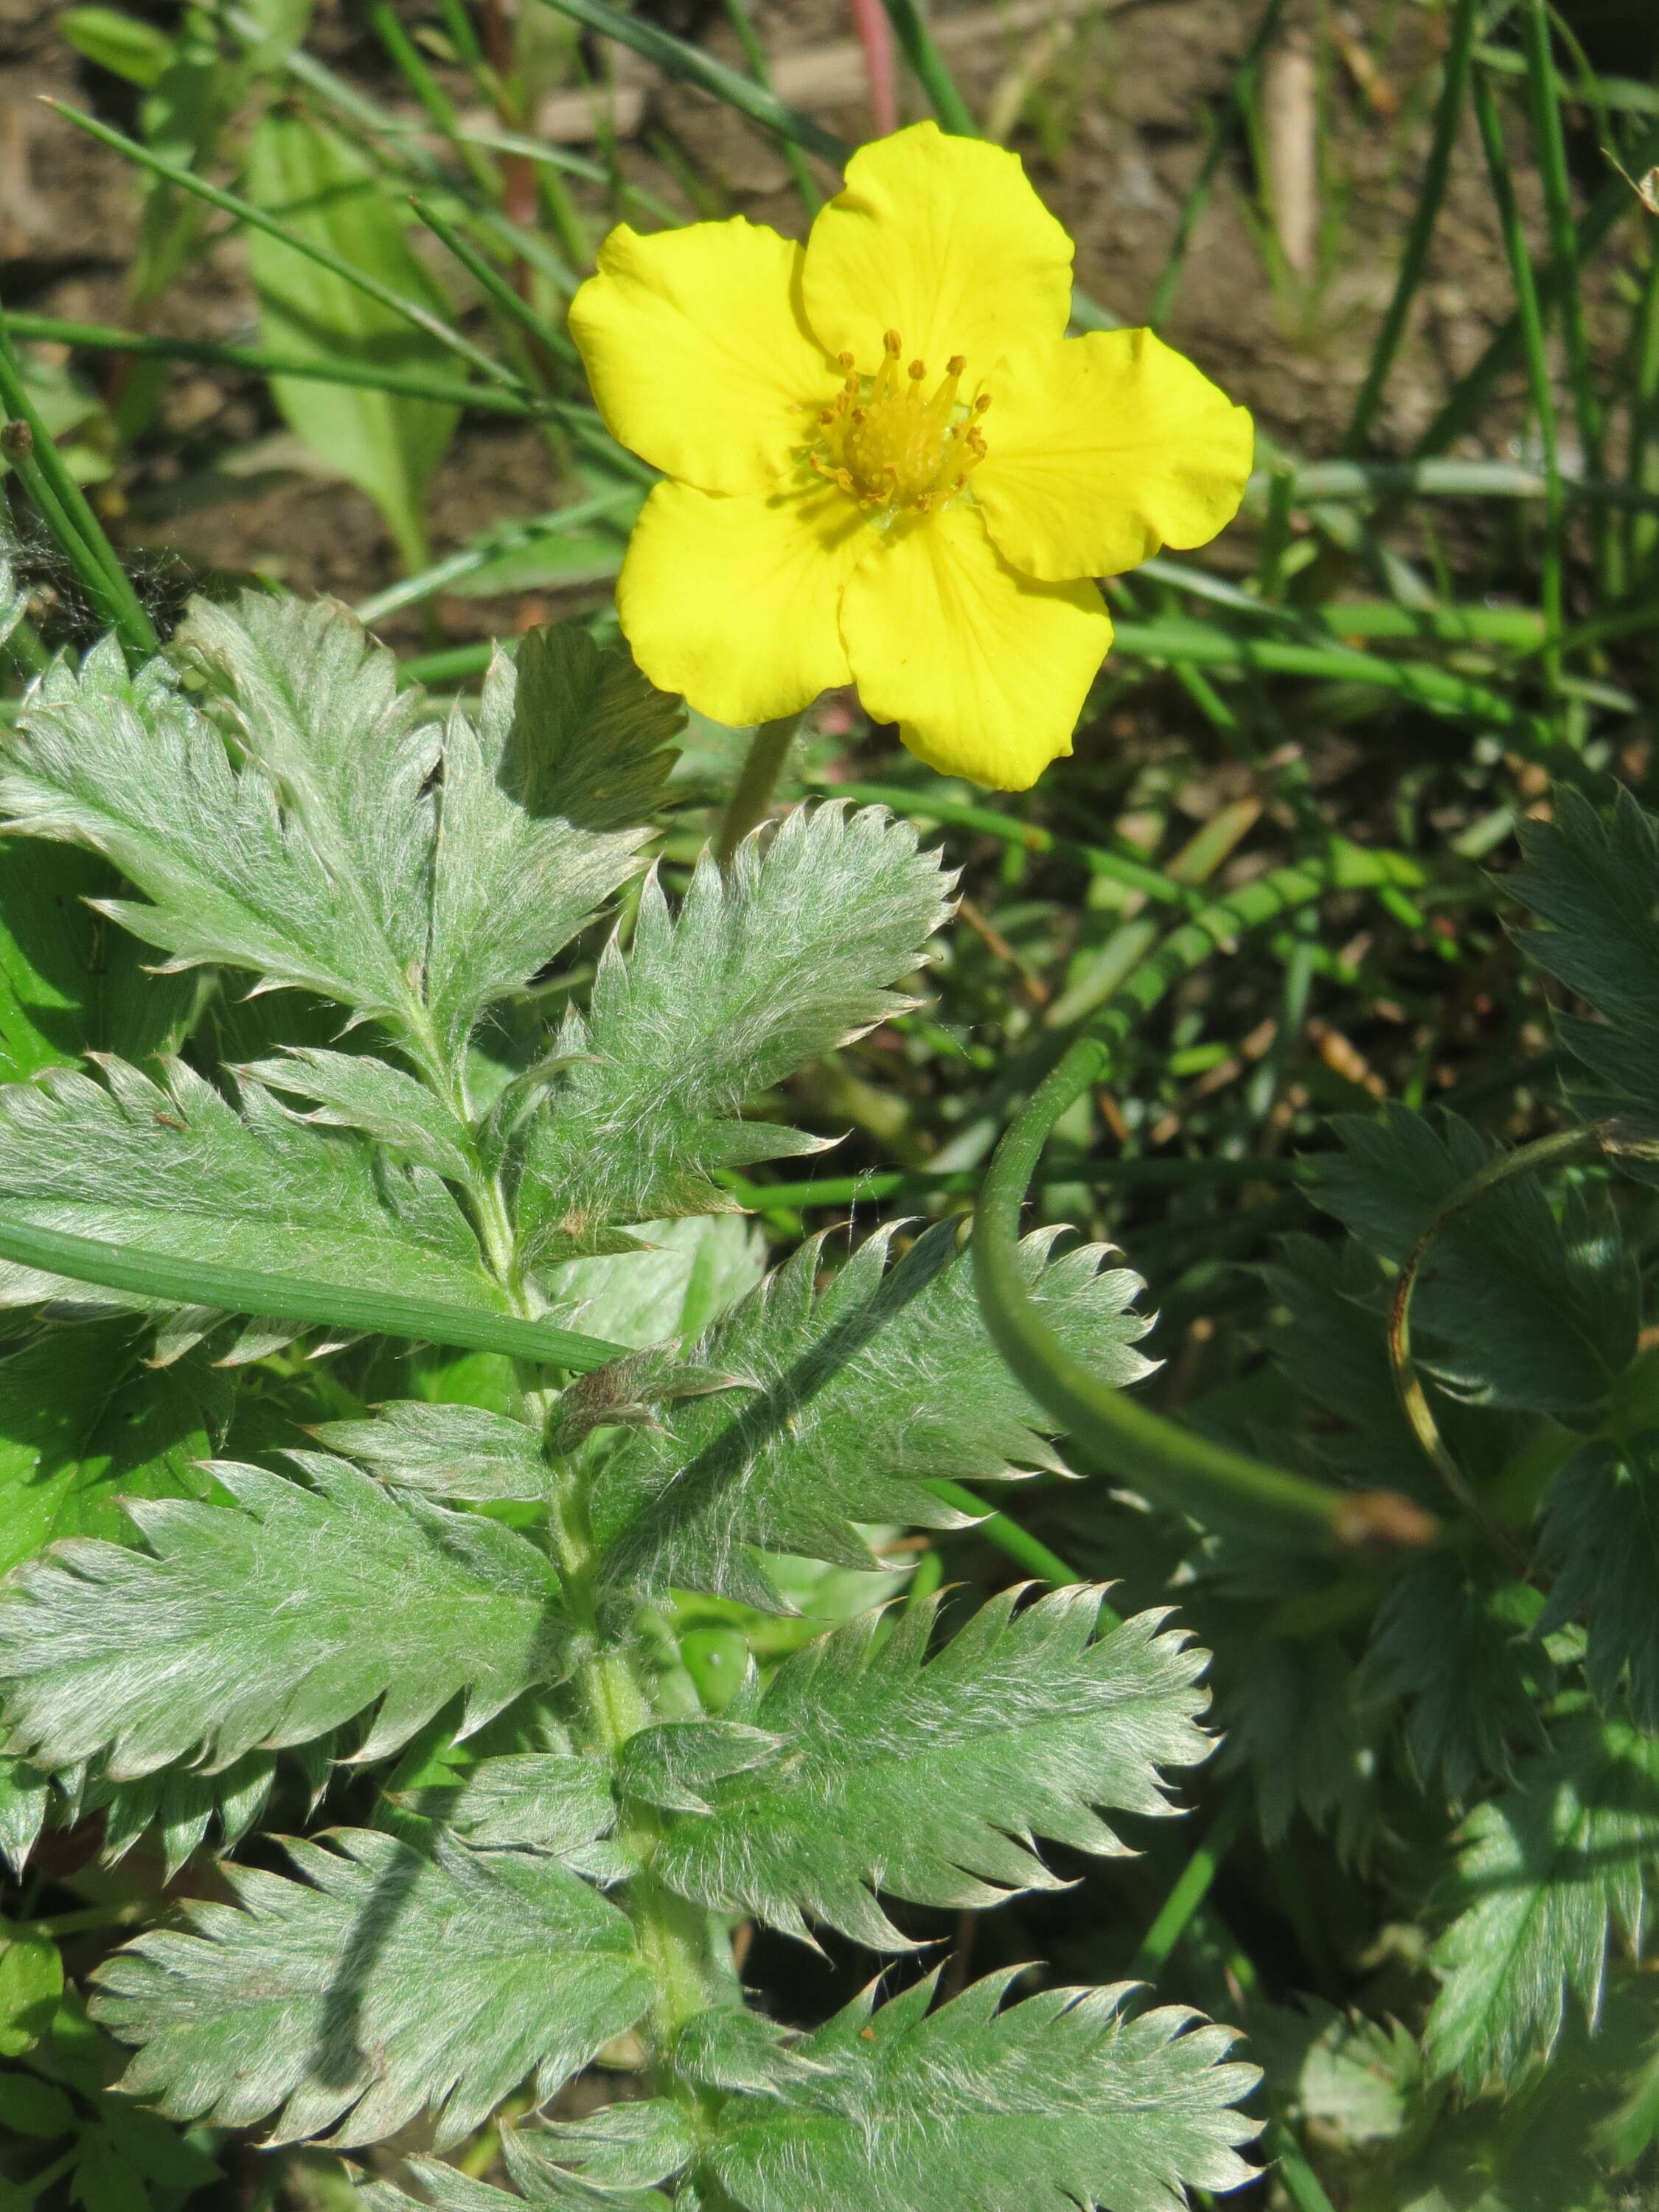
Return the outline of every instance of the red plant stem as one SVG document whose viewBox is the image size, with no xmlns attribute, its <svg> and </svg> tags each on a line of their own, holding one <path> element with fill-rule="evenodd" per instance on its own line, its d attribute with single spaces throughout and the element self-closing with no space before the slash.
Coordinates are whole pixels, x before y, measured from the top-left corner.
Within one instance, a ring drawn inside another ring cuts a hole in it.
<svg viewBox="0 0 1659 2212">
<path fill-rule="evenodd" d="M 896 129 L 898 118 L 892 32 L 881 0 L 849 0 L 854 28 L 864 53 L 872 116 L 877 134 L 884 135 Z"/>
</svg>

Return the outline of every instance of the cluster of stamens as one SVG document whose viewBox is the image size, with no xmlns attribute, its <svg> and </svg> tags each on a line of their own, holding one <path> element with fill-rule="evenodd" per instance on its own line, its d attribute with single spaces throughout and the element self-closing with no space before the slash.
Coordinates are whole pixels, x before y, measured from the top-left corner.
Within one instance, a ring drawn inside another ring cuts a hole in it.
<svg viewBox="0 0 1659 2212">
<path fill-rule="evenodd" d="M 919 359 L 901 374 L 902 339 L 896 330 L 884 333 L 884 358 L 874 379 L 859 376 L 850 350 L 837 356 L 847 378 L 833 404 L 817 413 L 818 437 L 808 458 L 812 468 L 869 510 L 904 508 L 925 514 L 960 493 L 988 448 L 978 424 L 991 403 L 984 392 L 965 405 L 957 399 L 966 358 L 957 355 L 947 361 L 945 375 L 930 398 L 921 396 L 928 371 Z"/>
</svg>

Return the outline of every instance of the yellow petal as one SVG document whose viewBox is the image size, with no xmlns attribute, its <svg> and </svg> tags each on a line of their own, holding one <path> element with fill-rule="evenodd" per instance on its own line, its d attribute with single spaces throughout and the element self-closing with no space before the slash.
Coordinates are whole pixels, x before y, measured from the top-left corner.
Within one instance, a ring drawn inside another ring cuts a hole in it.
<svg viewBox="0 0 1659 2212">
<path fill-rule="evenodd" d="M 574 295 L 568 318 L 601 416 L 617 440 L 665 472 L 713 491 L 763 491 L 792 465 L 792 450 L 806 443 L 813 410 L 833 397 L 842 376 L 813 339 L 800 308 L 801 246 L 738 216 L 642 237 L 623 224 L 612 230 L 599 250 L 597 272 Z"/>
<path fill-rule="evenodd" d="M 1169 545 L 1188 549 L 1208 542 L 1238 509 L 1251 465 L 1254 429 L 1248 410 L 1231 403 L 1196 367 L 1146 329 L 1095 333 L 1015 357 L 998 383 L 984 428 L 989 453 L 974 478 L 974 489 L 995 544 L 1018 568 L 1047 580 L 1120 574 Z"/>
<path fill-rule="evenodd" d="M 1016 155 L 984 142 L 945 135 L 927 121 L 860 148 L 846 167 L 846 188 L 817 214 L 807 246 L 802 293 L 809 323 L 830 356 L 849 349 L 866 374 L 880 363 L 884 331 L 898 331 L 906 362 L 919 357 L 935 378 L 955 354 L 966 356 L 969 379 L 983 376 L 1012 345 L 1062 337 L 1069 313 L 1073 244 L 1061 225 L 1043 207 Z"/>
<path fill-rule="evenodd" d="M 872 533 L 855 506 L 835 488 L 820 488 L 771 497 L 711 495 L 672 481 L 654 487 L 636 524 L 617 584 L 620 623 L 641 670 L 661 690 L 682 693 L 696 710 L 730 726 L 744 726 L 798 712 L 824 690 L 850 681 L 836 619 L 845 580 Z"/>
<path fill-rule="evenodd" d="M 1042 583 L 1018 573 L 996 551 L 975 509 L 963 505 L 896 526 L 855 568 L 842 601 L 842 628 L 860 699 L 873 719 L 897 723 L 904 745 L 938 770 L 1007 791 L 1027 788 L 1053 758 L 1070 753 L 1073 730 L 1091 682 L 1111 641 L 1112 628 L 1094 585 Z"/>
</svg>

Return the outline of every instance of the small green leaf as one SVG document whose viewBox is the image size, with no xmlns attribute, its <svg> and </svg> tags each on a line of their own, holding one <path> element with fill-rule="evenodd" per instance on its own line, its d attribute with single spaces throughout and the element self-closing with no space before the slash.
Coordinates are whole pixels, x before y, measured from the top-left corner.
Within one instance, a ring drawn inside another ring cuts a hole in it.
<svg viewBox="0 0 1659 2212">
<path fill-rule="evenodd" d="M 1553 1577 L 1540 1632 L 1582 1620 L 1589 1620 L 1584 1674 L 1600 1703 L 1611 1708 L 1623 1695 L 1638 1727 L 1659 1734 L 1659 1430 L 1630 1436 L 1620 1444 L 1592 1439 L 1553 1479 L 1542 1505 L 1540 1559 Z"/>
<path fill-rule="evenodd" d="M 101 1863 L 117 1863 L 149 1828 L 158 1830 L 165 1879 L 171 1881 L 213 1830 L 222 1850 L 232 1850 L 264 1813 L 275 1778 L 276 1759 L 270 1753 L 251 1751 L 222 1771 L 209 1774 L 177 1768 L 116 1783 L 100 1776 L 88 1782 L 79 1803 L 82 1813 L 102 1813 Z"/>
<path fill-rule="evenodd" d="M 61 10 L 56 19 L 56 28 L 73 49 L 96 65 L 144 89 L 155 86 L 173 54 L 173 41 L 155 26 L 111 8 L 85 4 Z"/>
<path fill-rule="evenodd" d="M 0 1752 L 0 1855 L 15 1877 L 21 1879 L 26 1862 L 43 1828 L 49 1802 L 47 1777 L 24 1759 Z"/>
<path fill-rule="evenodd" d="M 1441 1557 L 1396 1581 L 1378 1615 L 1364 1669 L 1364 1687 L 1372 1695 L 1412 1700 L 1404 1735 L 1414 1770 L 1427 1786 L 1439 1786 L 1453 1803 L 1465 1803 L 1480 1778 L 1508 1774 L 1515 1749 L 1536 1747 L 1543 1739 L 1535 1706 L 1553 1687 L 1553 1669 L 1539 1638 L 1544 1599 L 1534 1588 Z"/>
<path fill-rule="evenodd" d="M 381 177 L 336 133 L 297 111 L 276 107 L 261 121 L 248 150 L 244 188 L 253 204 L 280 219 L 290 233 L 319 245 L 434 313 L 447 312 L 441 295 L 411 249 Z M 458 410 L 434 402 L 315 380 L 278 376 L 271 379 L 273 397 L 294 431 L 380 505 L 410 571 L 424 567 L 428 558 L 422 508 L 425 489 L 453 434 Z M 447 375 L 454 365 L 447 351 L 424 330 L 330 270 L 260 230 L 248 230 L 249 264 L 261 304 L 261 342 L 273 352 L 321 362 L 337 361 Z"/>
<path fill-rule="evenodd" d="M 663 1723 L 639 1731 L 624 1744 L 617 1760 L 617 1785 L 623 1793 L 664 1809 L 707 1814 L 714 1810 L 703 1793 L 719 1782 L 773 1764 L 787 1747 L 784 1737 L 735 1722 L 684 1720 Z"/>
<path fill-rule="evenodd" d="M 403 1156 L 465 1188 L 478 1180 L 466 1127 L 433 1091 L 404 1071 L 373 1056 L 289 1045 L 283 1057 L 257 1061 L 237 1071 L 271 1089 L 298 1094 L 316 1103 L 305 1119 L 313 1125 L 359 1129 Z"/>
<path fill-rule="evenodd" d="M 118 1780 L 191 1758 L 223 1768 L 250 1750 L 304 1743 L 378 1703 L 376 1719 L 358 1755 L 374 1758 L 396 1748 L 454 1695 L 466 1692 L 462 1735 L 472 1732 L 526 1687 L 558 1673 L 567 1630 L 545 1558 L 514 1532 L 482 1516 L 457 1515 L 412 1497 L 396 1503 L 366 1474 L 322 1454 L 298 1453 L 313 1488 L 252 1467 L 213 1463 L 236 1509 L 161 1501 L 135 1505 L 132 1515 L 153 1553 L 85 1542 L 21 1569 L 0 1608 L 0 1678 L 9 1685 L 12 1748 L 55 1768 L 101 1753 Z"/>
<path fill-rule="evenodd" d="M 666 2098 L 655 2098 L 612 2104 L 572 2123 L 545 2123 L 536 2130 L 504 2130 L 503 2140 L 512 2177 L 528 2191 L 556 2160 L 561 2167 L 574 2166 L 586 2182 L 608 2191 L 641 2189 L 669 2179 L 693 2157 L 696 2142 L 684 2107 Z"/>
<path fill-rule="evenodd" d="M 868 1991 L 799 2047 L 825 2072 L 764 2100 L 735 2097 L 722 2111 L 703 2164 L 743 2212 L 1060 2212 L 1069 2205 L 1108 2206 L 1111 2212 L 1177 2212 L 1186 2189 L 1232 2190 L 1252 2178 L 1238 2151 L 1260 2129 L 1231 2107 L 1259 2078 L 1255 2067 L 1224 2061 L 1232 2034 L 1175 2007 L 1125 2017 L 1129 1988 L 1054 1989 L 998 2010 L 1018 1968 L 988 1977 L 930 2014 L 931 1978 L 877 2009 Z"/>
<path fill-rule="evenodd" d="M 70 2100 L 57 2087 L 21 2073 L 0 2073 L 0 2130 L 9 2129 L 33 2138 L 50 2140 L 68 2133 L 76 2126 L 75 2112 Z"/>
<path fill-rule="evenodd" d="M 996 1904 L 1013 1889 L 1057 1886 L 1030 1844 L 1040 1834 L 1084 1851 L 1114 1855 L 1125 1848 L 1093 1808 L 1167 1814 L 1160 1769 L 1202 1760 L 1212 1741 L 1194 1723 L 1208 1699 L 1195 1682 L 1206 1658 L 1150 1612 L 1097 1636 L 1101 1593 L 1083 1587 L 1055 1592 L 1017 1613 L 1015 1591 L 994 1599 L 929 1661 L 927 1655 L 938 1601 L 910 1608 L 884 1644 L 879 1614 L 866 1614 L 786 1659 L 763 1690 L 751 1690 L 732 1711 L 747 1724 L 680 1723 L 674 1731 L 693 1744 L 703 1729 L 715 1740 L 701 1765 L 682 1753 L 672 1764 L 696 1784 L 658 1799 L 671 1805 L 704 1796 L 709 1813 L 676 1812 L 652 1861 L 657 1877 L 699 1904 L 757 1917 L 802 1937 L 810 1916 L 872 1948 L 905 1948 L 872 1892 L 958 1910 Z M 756 1729 L 783 1744 L 771 1757 Z"/>
<path fill-rule="evenodd" d="M 418 1401 L 401 1401 L 385 1407 L 375 1419 L 331 1422 L 319 1425 L 313 1432 L 328 1449 L 361 1463 L 382 1481 L 434 1498 L 479 1501 L 538 1500 L 547 1498 L 552 1479 L 534 1431 L 518 1420 L 471 1405 L 430 1405 Z"/>
<path fill-rule="evenodd" d="M 1598 1114 L 1632 1103 L 1650 1110 L 1659 1109 L 1659 932 L 1648 892 L 1659 872 L 1659 823 L 1622 785 L 1612 793 L 1612 805 L 1604 811 L 1568 785 L 1553 793 L 1552 820 L 1519 827 L 1525 866 L 1505 878 L 1505 891 L 1528 909 L 1542 926 L 1519 937 L 1525 956 L 1601 1015 L 1600 1022 L 1558 1016 L 1562 1039 L 1595 1077 L 1599 1097 L 1585 1100 L 1587 1111 Z"/>
<path fill-rule="evenodd" d="M 1449 1901 L 1456 1914 L 1432 1954 L 1443 1979 L 1425 2029 L 1425 2051 L 1435 2072 L 1457 2074 L 1472 2091 L 1491 2075 L 1511 2081 L 1534 2053 L 1549 2051 L 1561 2032 L 1570 1992 L 1593 2022 L 1601 2004 L 1610 1929 L 1614 1924 L 1635 1945 L 1643 1924 L 1646 1866 L 1659 1848 L 1659 1742 L 1620 1723 L 1582 1715 L 1563 1724 L 1553 1749 L 1523 1764 L 1516 1785 L 1470 1814 Z"/>
<path fill-rule="evenodd" d="M 49 2029 L 64 1989 L 63 1963 L 56 1945 L 44 1936 L 15 1931 L 0 1920 L 0 2057 L 15 2057 L 30 2050 Z"/>
<path fill-rule="evenodd" d="M 188 1933 L 149 1932 L 114 1956 L 98 1973 L 97 2017 L 138 2051 L 122 2083 L 129 2093 L 156 2099 L 171 2117 L 240 2128 L 276 2115 L 269 2140 L 287 2142 L 332 2128 L 335 2144 L 363 2144 L 394 2133 L 429 2108 L 441 2145 L 468 2135 L 520 2081 L 532 2074 L 540 2100 L 638 2019 L 652 1995 L 625 1916 L 551 1858 L 506 1852 L 476 1856 L 439 1836 L 429 1857 L 380 1832 L 339 1831 L 329 1848 L 295 1839 L 288 1847 L 305 1883 L 228 1865 L 223 1872 L 241 1908 L 196 1907 Z"/>
<path fill-rule="evenodd" d="M 408 1791 L 404 1801 L 418 1814 L 452 1828 L 474 1848 L 535 1849 L 565 1856 L 611 1832 L 617 1817 L 608 1766 L 601 1759 L 567 1753 L 526 1753 L 482 1760 L 455 1784 L 424 1786 Z"/>
</svg>

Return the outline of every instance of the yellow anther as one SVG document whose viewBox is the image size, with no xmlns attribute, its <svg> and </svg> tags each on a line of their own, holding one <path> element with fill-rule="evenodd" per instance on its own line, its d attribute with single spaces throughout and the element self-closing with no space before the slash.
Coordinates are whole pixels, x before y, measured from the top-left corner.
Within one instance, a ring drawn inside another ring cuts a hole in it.
<svg viewBox="0 0 1659 2212">
<path fill-rule="evenodd" d="M 838 366 L 845 371 L 853 371 L 856 367 L 856 356 L 851 350 L 844 350 L 836 356 Z"/>
<path fill-rule="evenodd" d="M 922 358 L 912 359 L 901 377 L 904 349 L 897 330 L 884 333 L 882 355 L 872 376 L 858 375 L 850 353 L 838 356 L 847 378 L 832 409 L 818 413 L 823 435 L 811 463 L 818 476 L 836 484 L 877 519 L 908 510 L 924 517 L 958 494 L 988 449 L 974 424 L 990 403 L 982 391 L 967 407 L 958 401 L 958 384 L 967 368 L 966 356 L 953 354 L 931 396 L 924 399 L 922 388 L 929 373 Z"/>
</svg>

